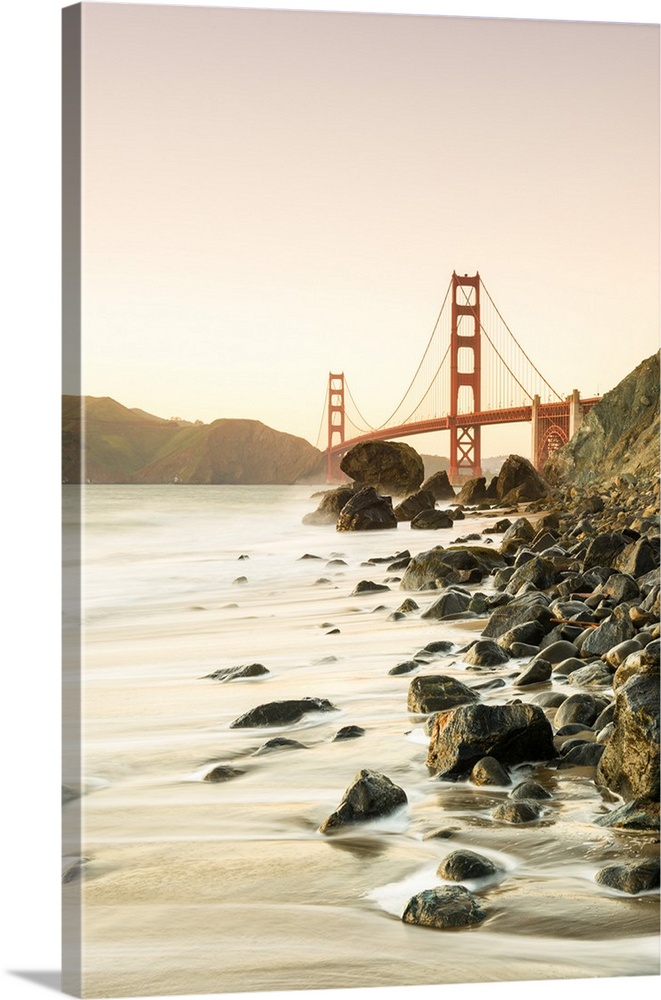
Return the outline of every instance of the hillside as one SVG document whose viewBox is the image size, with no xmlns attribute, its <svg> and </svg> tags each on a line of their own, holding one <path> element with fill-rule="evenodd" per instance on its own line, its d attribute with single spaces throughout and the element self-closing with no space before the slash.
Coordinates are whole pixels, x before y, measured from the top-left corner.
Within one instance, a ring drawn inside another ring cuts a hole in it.
<svg viewBox="0 0 661 1000">
<path fill-rule="evenodd" d="M 207 425 L 160 418 L 136 409 L 129 409 L 109 397 L 91 397 L 63 396 L 62 406 L 63 458 L 62 481 L 72 483 L 81 482 L 83 477 L 92 483 L 114 483 L 289 484 L 300 480 L 319 481 L 323 475 L 322 454 L 304 439 L 276 431 L 257 421 L 222 419 Z M 84 473 L 81 467 L 81 455 L 84 455 Z"/>
<path fill-rule="evenodd" d="M 643 362 L 600 400 L 589 412 L 572 440 L 555 454 L 545 467 L 544 474 L 552 482 L 573 481 L 579 485 L 606 480 L 622 473 L 630 473 L 646 477 L 659 475 L 659 399 L 660 389 L 659 370 L 660 354 L 658 352 Z"/>
</svg>

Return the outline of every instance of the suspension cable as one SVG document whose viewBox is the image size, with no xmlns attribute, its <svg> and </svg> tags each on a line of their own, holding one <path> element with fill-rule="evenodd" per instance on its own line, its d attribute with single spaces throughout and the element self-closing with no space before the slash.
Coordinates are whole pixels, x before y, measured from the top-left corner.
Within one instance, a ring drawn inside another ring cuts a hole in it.
<svg viewBox="0 0 661 1000">
<path fill-rule="evenodd" d="M 327 415 L 327 408 L 329 396 L 329 388 L 327 383 L 327 385 L 324 402 L 323 404 L 320 424 L 318 434 L 316 440 L 316 446 L 319 451 L 320 449 L 321 437 L 324 424 L 324 419 Z M 327 442 L 327 446 L 328 444 L 331 442 Z"/>
<path fill-rule="evenodd" d="M 498 316 L 517 346 L 531 366 L 543 382 L 561 402 L 562 397 L 557 391 L 545 378 L 537 368 L 512 332 L 496 306 L 491 296 L 482 279 L 480 278 L 481 284 Z"/>
<path fill-rule="evenodd" d="M 407 424 L 412 416 L 421 405 L 431 390 L 437 377 L 438 376 L 450 350 L 450 344 L 448 344 L 445 353 L 438 366 L 425 392 L 409 415 L 402 423 Z"/>
<path fill-rule="evenodd" d="M 345 375 L 344 383 L 345 391 L 348 395 L 359 417 L 363 420 L 367 427 L 361 427 L 352 420 L 352 423 L 355 428 L 365 433 L 379 429 L 371 426 L 357 406 L 352 394 L 347 380 Z M 346 409 L 345 414 L 346 416 Z"/>
</svg>

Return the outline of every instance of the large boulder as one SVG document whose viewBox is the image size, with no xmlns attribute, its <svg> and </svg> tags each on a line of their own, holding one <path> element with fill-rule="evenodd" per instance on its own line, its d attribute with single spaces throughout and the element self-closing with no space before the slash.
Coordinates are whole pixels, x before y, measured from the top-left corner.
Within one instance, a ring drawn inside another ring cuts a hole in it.
<svg viewBox="0 0 661 1000">
<path fill-rule="evenodd" d="M 660 752 L 659 748 L 660 718 L 659 706 L 660 686 L 658 674 L 634 674 L 616 692 L 612 734 L 600 761 L 597 774 L 598 780 L 625 800 L 642 799 L 658 800 L 660 789 Z"/>
<path fill-rule="evenodd" d="M 452 886 L 436 887 L 424 890 L 409 899 L 402 916 L 403 922 L 440 929 L 464 927 L 481 922 L 487 915 L 487 911 L 478 898 L 463 886 Z"/>
<path fill-rule="evenodd" d="M 435 505 L 435 499 L 432 491 L 420 490 L 409 496 L 394 508 L 395 517 L 400 521 L 411 521 L 417 515 L 424 511 L 430 511 L 434 509 Z"/>
<path fill-rule="evenodd" d="M 459 705 L 479 701 L 479 694 L 458 680 L 446 675 L 423 675 L 413 679 L 409 687 L 407 708 L 409 712 L 420 714 L 428 714 L 453 708 Z"/>
<path fill-rule="evenodd" d="M 536 500 L 547 496 L 549 492 L 549 487 L 536 470 L 530 461 L 518 455 L 511 454 L 504 462 L 498 475 L 496 489 L 498 499 L 502 500 L 508 496 L 512 491 L 516 491 L 516 500 Z"/>
<path fill-rule="evenodd" d="M 449 548 L 436 547 L 413 556 L 406 569 L 400 584 L 401 588 L 407 590 L 425 589 L 434 585 L 437 579 L 442 579 L 455 570 L 464 570 L 479 569 L 484 576 L 494 570 L 505 566 L 505 561 L 498 551 L 486 546 L 475 546 L 463 545 Z"/>
<path fill-rule="evenodd" d="M 506 705 L 487 705 L 481 703 L 461 706 L 453 710 L 441 712 L 435 717 L 430 736 L 427 765 L 443 778 L 455 779 L 467 777 L 477 762 L 486 756 L 493 756 L 502 763 L 511 765 L 534 761 L 548 761 L 555 756 L 552 728 L 540 706 L 516 702 Z"/>
<path fill-rule="evenodd" d="M 397 496 L 407 496 L 419 488 L 424 478 L 424 466 L 422 458 L 414 449 L 405 443 L 386 441 L 368 441 L 356 445 L 347 452 L 340 462 L 340 469 L 349 477 L 364 486 L 373 486 L 379 493 Z"/>
<path fill-rule="evenodd" d="M 376 819 L 389 814 L 408 803 L 407 796 L 403 789 L 395 784 L 386 776 L 369 769 L 362 769 L 347 790 L 337 809 L 325 819 L 320 828 L 320 832 L 326 834 L 333 833 L 345 826 Z"/>
<path fill-rule="evenodd" d="M 354 486 L 341 486 L 323 493 L 317 509 L 304 515 L 302 522 L 306 524 L 318 525 L 335 524 L 340 512 L 345 505 L 354 495 Z"/>
<path fill-rule="evenodd" d="M 455 491 L 449 480 L 447 471 L 442 470 L 425 479 L 421 487 L 424 490 L 429 490 L 433 493 L 436 500 L 449 500 L 455 498 Z"/>
<path fill-rule="evenodd" d="M 474 477 L 465 482 L 456 498 L 456 502 L 467 505 L 474 504 L 488 500 L 486 482 L 486 477 Z"/>
<path fill-rule="evenodd" d="M 398 524 L 390 497 L 380 496 L 373 487 L 369 486 L 362 489 L 353 495 L 341 510 L 336 523 L 336 530 L 344 531 L 378 530 L 396 528 Z"/>
</svg>

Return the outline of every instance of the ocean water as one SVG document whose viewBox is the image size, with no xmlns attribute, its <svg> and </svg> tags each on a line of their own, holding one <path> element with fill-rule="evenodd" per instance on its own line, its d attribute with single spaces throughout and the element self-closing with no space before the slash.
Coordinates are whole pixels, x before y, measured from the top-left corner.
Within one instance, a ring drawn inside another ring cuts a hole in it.
<svg viewBox="0 0 661 1000">
<path fill-rule="evenodd" d="M 64 854 L 75 870 L 62 891 L 82 900 L 83 982 L 85 996 L 208 993 L 658 975 L 658 892 L 630 898 L 594 883 L 596 869 L 617 859 L 635 860 L 654 851 L 653 837 L 595 827 L 594 819 L 612 807 L 596 790 L 588 771 L 521 767 L 518 777 L 536 776 L 553 792 L 540 821 L 519 827 L 493 821 L 492 812 L 509 790 L 437 781 L 425 767 L 427 744 L 421 719 L 406 712 L 410 676 L 387 673 L 433 639 L 450 639 L 452 652 L 415 672 L 451 674 L 472 685 L 483 679 L 462 660 L 460 649 L 479 634 L 480 623 L 441 624 L 412 615 L 398 622 L 387 619 L 409 595 L 425 610 L 434 594 L 406 594 L 392 578 L 387 592 L 352 594 L 358 581 L 390 578 L 386 562 L 364 565 L 371 558 L 420 551 L 485 527 L 491 519 L 459 521 L 453 529 L 425 533 L 402 523 L 396 530 L 348 534 L 300 522 L 315 506 L 314 487 L 88 486 L 82 488 L 80 667 L 82 772 L 79 776 L 65 747 L 64 781 L 82 795 L 82 844 L 65 841 Z M 404 925 L 400 916 L 411 894 L 442 883 L 435 870 L 448 853 L 462 846 L 493 858 L 501 870 L 493 879 L 467 885 L 481 896 L 490 913 L 482 925 L 446 933 Z M 318 831 L 360 768 L 381 771 L 406 790 L 408 806 L 389 818 L 328 838 Z M 233 720 L 261 703 L 308 696 L 328 699 L 336 708 L 282 728 L 231 729 Z M 78 488 L 64 487 L 64 561 L 77 561 Z M 496 672 L 506 686 L 481 693 L 487 703 L 532 697 L 510 685 L 521 664 L 511 661 Z M 263 677 L 221 683 L 205 677 L 214 670 L 257 662 L 269 670 Z M 78 667 L 75 656 L 65 667 L 65 695 L 75 707 Z M 225 783 L 202 780 L 219 763 L 243 772 Z M 303 746 L 266 752 L 262 747 L 275 735 L 297 740 Z M 362 738 L 335 742 L 337 730 L 352 723 L 366 730 Z M 69 611 L 64 637 L 77 635 L 77 617 Z M 424 839 L 440 827 L 447 836 Z"/>
</svg>

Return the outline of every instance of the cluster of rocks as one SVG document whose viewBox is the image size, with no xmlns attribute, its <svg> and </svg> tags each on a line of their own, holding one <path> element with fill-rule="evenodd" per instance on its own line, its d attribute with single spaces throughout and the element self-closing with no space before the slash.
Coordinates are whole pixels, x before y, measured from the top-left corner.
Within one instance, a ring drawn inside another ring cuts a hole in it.
<svg viewBox="0 0 661 1000">
<path fill-rule="evenodd" d="M 464 505 L 482 504 L 487 508 L 493 504 L 508 505 L 545 498 L 551 490 L 528 460 L 511 454 L 504 463 L 498 476 L 492 478 L 487 487 L 485 476 L 469 480 L 456 497 L 446 471 L 437 472 L 423 482 L 424 470 L 422 460 L 415 450 L 404 444 L 386 442 L 367 442 L 354 446 L 341 461 L 341 469 L 355 481 L 320 494 L 318 509 L 303 516 L 303 523 L 312 525 L 335 524 L 338 531 L 359 531 L 392 529 L 407 521 L 413 529 L 432 530 L 452 527 L 455 520 L 463 518 Z M 452 501 L 452 506 L 436 509 L 436 501 Z M 393 496 L 403 498 L 393 505 Z"/>
</svg>

